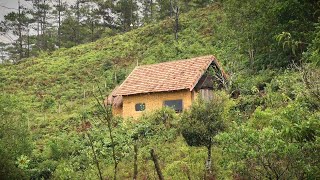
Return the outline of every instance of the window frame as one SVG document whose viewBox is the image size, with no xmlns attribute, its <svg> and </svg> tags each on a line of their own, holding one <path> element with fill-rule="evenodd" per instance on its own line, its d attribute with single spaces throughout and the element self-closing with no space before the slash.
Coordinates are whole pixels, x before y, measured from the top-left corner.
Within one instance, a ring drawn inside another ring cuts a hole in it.
<svg viewBox="0 0 320 180">
<path fill-rule="evenodd" d="M 145 103 L 135 103 L 135 111 L 137 112 L 141 112 L 146 110 L 146 106 Z M 138 109 L 137 107 L 140 106 L 139 108 L 141 109 Z M 143 109 L 142 107 L 143 104 Z"/>
<path fill-rule="evenodd" d="M 184 109 L 183 106 L 184 108 L 183 99 L 173 99 L 171 100 L 164 100 L 163 102 L 163 106 L 166 107 L 173 108 L 171 109 L 175 110 L 176 113 L 180 113 L 183 112 Z M 165 103 L 169 101 L 181 101 L 181 110 L 178 110 L 173 107 L 165 105 L 167 104 Z"/>
</svg>

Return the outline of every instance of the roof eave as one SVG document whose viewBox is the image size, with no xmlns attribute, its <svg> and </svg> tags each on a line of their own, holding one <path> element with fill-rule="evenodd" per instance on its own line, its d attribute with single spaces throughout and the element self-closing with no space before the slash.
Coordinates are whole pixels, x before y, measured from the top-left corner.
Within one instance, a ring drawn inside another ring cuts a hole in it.
<svg viewBox="0 0 320 180">
<path fill-rule="evenodd" d="M 189 90 L 189 88 L 183 88 L 179 89 L 175 89 L 164 91 L 155 91 L 145 92 L 131 93 L 124 93 L 116 94 L 116 96 L 124 96 L 139 95 L 143 94 L 158 93 L 169 92 L 178 91 L 185 90 Z"/>
</svg>

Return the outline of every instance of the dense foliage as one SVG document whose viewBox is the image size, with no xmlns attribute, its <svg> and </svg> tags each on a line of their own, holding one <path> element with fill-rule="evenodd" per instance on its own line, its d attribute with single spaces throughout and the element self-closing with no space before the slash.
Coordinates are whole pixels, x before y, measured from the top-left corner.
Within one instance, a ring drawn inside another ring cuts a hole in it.
<svg viewBox="0 0 320 180">
<path fill-rule="evenodd" d="M 288 0 L 284 1 L 250 0 L 242 1 L 226 0 L 218 2 L 191 0 L 176 1 L 182 12 L 179 17 L 177 37 L 176 20 L 171 17 L 170 5 L 163 1 L 156 6 L 148 1 L 142 1 L 147 10 L 143 12 L 145 25 L 129 31 L 131 20 L 120 20 L 110 24 L 108 11 L 97 11 L 98 16 L 103 16 L 104 21 L 112 30 L 116 26 L 117 31 L 102 29 L 98 33 L 108 37 L 89 43 L 67 48 L 87 41 L 79 38 L 90 38 L 88 29 L 81 26 L 86 34 L 76 34 L 60 33 L 66 41 L 71 39 L 75 42 L 60 42 L 60 49 L 53 51 L 39 51 L 37 57 L 25 59 L 16 64 L 0 64 L 0 179 L 109 179 L 113 178 L 124 179 L 154 179 L 159 176 L 155 173 L 154 159 L 157 159 L 159 169 L 165 179 L 198 179 L 204 177 L 207 154 L 207 139 L 214 143 L 210 151 L 212 160 L 212 171 L 217 179 L 316 179 L 320 177 L 319 157 L 320 103 L 319 60 L 320 42 L 318 5 L 313 1 Z M 110 116 L 110 108 L 101 106 L 106 95 L 128 75 L 137 64 L 149 64 L 171 60 L 194 57 L 209 54 L 215 55 L 228 74 L 228 86 L 223 93 L 214 92 L 219 100 L 206 103 L 195 103 L 190 110 L 177 115 L 170 109 L 164 109 L 144 115 L 139 119 L 125 119 Z M 61 31 L 71 31 L 70 27 L 78 27 L 75 14 L 70 14 L 61 25 Z M 110 8 L 110 4 L 101 3 L 107 1 L 97 1 L 100 8 Z M 115 13 L 124 13 L 123 8 L 117 6 Z M 118 18 L 128 18 L 132 15 L 124 14 Z M 82 16 L 91 11 L 83 11 L 78 9 Z M 127 1 L 117 1 L 128 7 Z M 156 156 L 151 158 L 151 149 Z M 163 18 L 158 24 L 154 22 Z M 100 37 L 94 35 L 94 40 Z M 153 7 L 157 12 L 153 14 Z"/>
</svg>

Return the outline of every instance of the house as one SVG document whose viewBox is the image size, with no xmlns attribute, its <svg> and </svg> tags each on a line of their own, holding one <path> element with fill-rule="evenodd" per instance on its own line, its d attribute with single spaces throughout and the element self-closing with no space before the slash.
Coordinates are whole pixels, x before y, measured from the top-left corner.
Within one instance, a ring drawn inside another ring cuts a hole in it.
<svg viewBox="0 0 320 180">
<path fill-rule="evenodd" d="M 198 95 L 205 99 L 211 99 L 213 95 L 213 90 L 221 88 L 226 85 L 227 76 L 214 56 L 205 56 L 188 59 L 173 61 L 150 65 L 137 66 L 120 86 L 114 89 L 114 90 L 106 101 L 113 106 L 113 114 L 125 117 L 139 117 L 144 112 L 148 112 L 166 106 L 172 107 L 176 112 L 180 112 L 190 107 L 192 103 Z"/>
</svg>

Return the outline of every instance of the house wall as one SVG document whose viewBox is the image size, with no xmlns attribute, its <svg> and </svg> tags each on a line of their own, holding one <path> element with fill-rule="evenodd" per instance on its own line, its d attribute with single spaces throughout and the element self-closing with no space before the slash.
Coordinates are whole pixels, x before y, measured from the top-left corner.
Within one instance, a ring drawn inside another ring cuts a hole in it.
<svg viewBox="0 0 320 180">
<path fill-rule="evenodd" d="M 122 116 L 122 109 L 123 111 L 122 107 L 112 107 L 112 114 L 115 116 Z"/>
<path fill-rule="evenodd" d="M 190 92 L 190 90 L 178 90 L 180 91 L 162 92 L 156 93 L 140 94 L 127 96 L 123 96 L 123 103 L 122 116 L 125 118 L 131 117 L 135 118 L 140 116 L 144 113 L 159 109 L 162 107 L 165 100 L 175 100 L 182 99 L 183 103 L 183 108 L 184 110 L 190 107 L 192 103 L 193 99 L 192 94 L 194 92 Z M 138 103 L 145 103 L 145 110 L 143 111 L 135 111 L 135 105 Z"/>
</svg>

